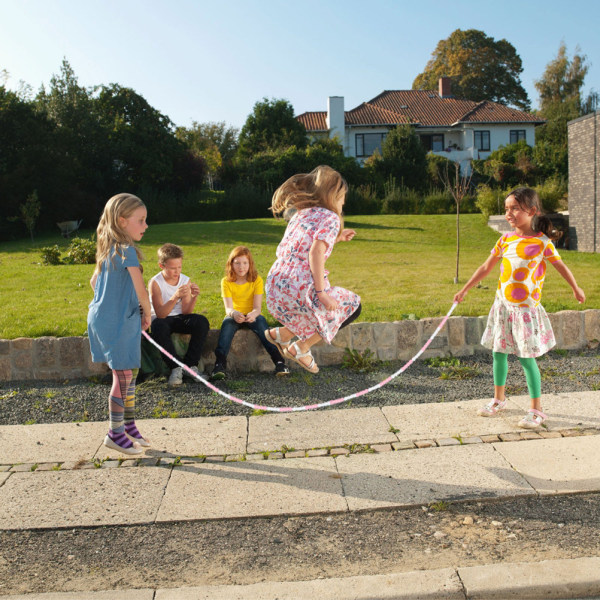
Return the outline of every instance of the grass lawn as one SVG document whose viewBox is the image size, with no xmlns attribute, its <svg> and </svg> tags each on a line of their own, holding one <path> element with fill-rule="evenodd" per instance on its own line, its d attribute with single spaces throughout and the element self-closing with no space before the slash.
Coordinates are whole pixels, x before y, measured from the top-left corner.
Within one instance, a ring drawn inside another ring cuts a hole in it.
<svg viewBox="0 0 600 600">
<path fill-rule="evenodd" d="M 461 244 L 460 285 L 453 284 L 455 264 L 455 217 L 451 215 L 397 215 L 349 216 L 345 226 L 356 229 L 357 235 L 351 242 L 338 244 L 327 264 L 332 284 L 350 288 L 361 295 L 363 304 L 362 321 L 386 321 L 399 320 L 412 313 L 418 318 L 444 315 L 451 304 L 453 295 L 486 258 L 499 236 L 483 223 L 481 214 L 461 216 Z M 57 235 L 41 237 L 32 245 L 28 240 L 0 244 L 1 281 L 0 338 L 83 335 L 86 329 L 87 306 L 93 297 L 89 282 L 93 265 L 45 266 L 41 264 L 40 247 L 57 244 L 65 248 L 69 244 Z M 263 280 L 275 258 L 275 252 L 286 224 L 273 218 L 239 221 L 182 223 L 150 226 L 140 246 L 145 255 L 144 274 L 146 281 L 157 272 L 156 250 L 162 243 L 171 242 L 181 245 L 185 250 L 184 270 L 201 288 L 196 310 L 205 314 L 213 328 L 218 328 L 224 315 L 220 291 L 220 281 L 229 251 L 236 245 L 247 245 L 252 251 Z M 553 268 L 549 268 L 542 301 L 548 313 L 566 309 L 600 308 L 600 255 L 562 250 L 561 254 L 589 298 L 584 306 L 578 305 L 569 287 Z M 495 292 L 498 274 L 497 270 L 477 289 L 471 290 L 465 301 L 456 311 L 457 315 L 487 315 Z M 79 232 L 82 237 L 93 232 Z"/>
</svg>

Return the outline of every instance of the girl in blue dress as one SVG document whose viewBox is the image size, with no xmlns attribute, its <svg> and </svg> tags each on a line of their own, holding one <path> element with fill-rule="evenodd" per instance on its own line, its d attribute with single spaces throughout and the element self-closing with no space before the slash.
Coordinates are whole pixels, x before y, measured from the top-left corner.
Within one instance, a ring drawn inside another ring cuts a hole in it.
<svg viewBox="0 0 600 600">
<path fill-rule="evenodd" d="M 113 382 L 109 400 L 109 431 L 104 440 L 104 445 L 125 454 L 137 454 L 150 445 L 148 440 L 141 435 L 135 424 L 135 381 L 141 362 L 141 350 L 140 346 L 141 330 L 150 327 L 151 309 L 141 270 L 140 261 L 143 257 L 133 243 L 140 241 L 148 226 L 146 222 L 147 210 L 142 201 L 132 194 L 122 193 L 114 196 L 107 202 L 97 228 L 96 268 L 90 282 L 94 291 L 94 298 L 89 306 L 88 321 L 88 333 L 93 362 L 106 362 L 112 370 Z"/>
</svg>

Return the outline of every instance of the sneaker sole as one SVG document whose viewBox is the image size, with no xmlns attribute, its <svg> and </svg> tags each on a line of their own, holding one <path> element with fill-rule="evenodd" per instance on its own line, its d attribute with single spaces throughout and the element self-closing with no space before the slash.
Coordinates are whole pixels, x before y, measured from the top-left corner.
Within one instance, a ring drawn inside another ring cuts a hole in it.
<svg viewBox="0 0 600 600">
<path fill-rule="evenodd" d="M 107 434 L 104 440 L 104 445 L 106 447 L 128 455 L 134 455 L 141 454 L 143 451 L 138 442 L 134 442 L 134 446 L 128 448 L 124 448 L 115 443 Z"/>
<path fill-rule="evenodd" d="M 290 374 L 289 371 L 287 372 L 278 372 L 277 371 L 276 376 L 280 377 L 284 377 L 289 375 Z"/>
<path fill-rule="evenodd" d="M 151 447 L 151 445 L 149 441 L 144 438 L 136 438 L 126 433 L 126 435 L 132 442 L 137 443 L 142 447 L 145 448 Z"/>
</svg>

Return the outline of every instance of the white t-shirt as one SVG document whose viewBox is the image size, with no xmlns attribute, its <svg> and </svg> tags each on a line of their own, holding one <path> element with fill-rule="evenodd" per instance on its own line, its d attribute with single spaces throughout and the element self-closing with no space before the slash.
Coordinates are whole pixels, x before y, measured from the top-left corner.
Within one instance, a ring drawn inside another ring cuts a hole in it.
<svg viewBox="0 0 600 600">
<path fill-rule="evenodd" d="M 160 290 L 163 303 L 165 303 L 171 299 L 179 287 L 186 284 L 190 281 L 189 277 L 183 274 L 180 274 L 179 280 L 176 285 L 171 285 L 166 282 L 161 271 L 149 281 L 149 285 L 151 308 L 151 319 L 153 320 L 157 317 L 152 301 L 152 286 L 155 281 L 158 285 Z M 168 316 L 173 316 L 182 314 L 182 302 L 180 297 Z"/>
</svg>

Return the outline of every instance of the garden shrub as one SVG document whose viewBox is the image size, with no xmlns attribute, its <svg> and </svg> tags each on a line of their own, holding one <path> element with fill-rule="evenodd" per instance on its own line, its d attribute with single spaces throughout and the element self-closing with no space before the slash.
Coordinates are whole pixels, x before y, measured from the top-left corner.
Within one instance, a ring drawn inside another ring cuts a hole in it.
<svg viewBox="0 0 600 600">
<path fill-rule="evenodd" d="M 344 212 L 348 214 L 362 215 L 373 214 L 379 214 L 380 210 L 380 203 L 377 194 L 377 190 L 375 185 L 370 184 L 356 187 L 351 185 L 349 187 L 344 206 Z"/>
<path fill-rule="evenodd" d="M 72 239 L 67 251 L 67 255 L 64 260 L 64 264 L 95 264 L 96 258 L 96 242 L 92 239 L 85 239 L 77 237 Z"/>
<path fill-rule="evenodd" d="M 486 221 L 492 215 L 504 214 L 504 200 L 508 192 L 501 189 L 494 189 L 486 184 L 480 184 L 477 188 L 477 199 L 475 203 L 477 207 L 482 214 Z"/>
<path fill-rule="evenodd" d="M 540 199 L 544 211 L 550 213 L 565 209 L 567 205 L 566 199 L 568 188 L 567 184 L 563 178 L 556 176 L 548 179 L 539 185 L 535 187 Z"/>
<path fill-rule="evenodd" d="M 43 247 L 41 250 L 42 261 L 44 265 L 57 265 L 61 264 L 61 252 L 57 244 L 53 246 Z"/>
</svg>

